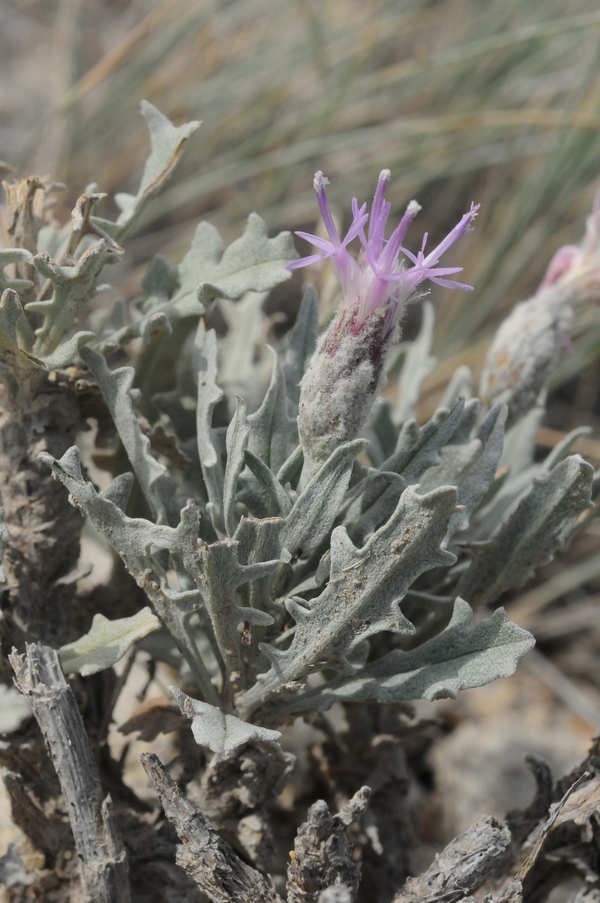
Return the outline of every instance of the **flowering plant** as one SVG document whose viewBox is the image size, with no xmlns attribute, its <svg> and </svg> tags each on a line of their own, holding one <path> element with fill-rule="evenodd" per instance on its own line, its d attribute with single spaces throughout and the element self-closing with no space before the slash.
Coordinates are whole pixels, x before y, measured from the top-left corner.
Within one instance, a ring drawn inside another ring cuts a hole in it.
<svg viewBox="0 0 600 903">
<path fill-rule="evenodd" d="M 328 239 L 302 233 L 318 252 L 298 261 L 289 233 L 269 238 L 265 223 L 253 213 L 243 235 L 226 248 L 214 227 L 202 222 L 178 266 L 156 256 L 142 281 L 143 297 L 129 306 L 118 300 L 84 322 L 105 266 L 118 261 L 145 208 L 171 173 L 197 123 L 176 127 L 150 105 L 142 105 L 153 145 L 138 193 L 118 197 L 121 212 L 114 222 L 99 216 L 100 193 L 84 194 L 66 226 L 33 213 L 51 186 L 32 179 L 9 190 L 15 247 L 0 251 L 0 374 L 5 386 L 0 432 L 4 637 L 16 679 L 46 737 L 67 807 L 42 767 L 33 770 L 29 735 L 24 727 L 0 751 L 10 797 L 25 832 L 52 862 L 69 846 L 55 812 L 67 810 L 78 855 L 59 880 L 91 899 L 129 901 L 131 889 L 157 884 L 148 869 L 160 867 L 177 899 L 197 900 L 197 885 L 212 901 L 280 902 L 269 873 L 281 888 L 286 867 L 288 903 L 325 903 L 343 886 L 346 901 L 359 893 L 360 870 L 345 831 L 366 809 L 370 791 L 358 784 L 336 817 L 323 802 L 312 805 L 288 863 L 289 838 L 274 830 L 285 809 L 278 794 L 293 767 L 284 726 L 301 716 L 328 733 L 341 760 L 328 775 L 360 773 L 375 749 L 356 742 L 360 723 L 375 709 L 388 715 L 385 736 L 404 737 L 406 705 L 412 700 L 445 698 L 511 673 L 534 640 L 499 609 L 475 622 L 474 609 L 492 606 L 554 556 L 585 521 L 600 483 L 567 441 L 544 461 L 534 461 L 533 433 L 515 418 L 504 452 L 505 404 L 483 410 L 463 369 L 451 380 L 433 418 L 419 425 L 413 407 L 431 360 L 433 307 L 426 301 L 420 335 L 406 350 L 398 384 L 387 401 L 379 397 L 405 305 L 424 282 L 469 290 L 451 278 L 462 268 L 440 265 L 441 258 L 469 229 L 478 209 L 475 205 L 431 252 L 408 252 L 403 241 L 419 207 L 413 200 L 387 240 L 389 171 L 381 172 L 370 212 L 354 200 L 352 224 L 342 240 L 333 221 L 321 172 L 314 181 Z M 203 809 L 199 812 L 152 755 L 144 766 L 183 843 L 175 868 L 173 839 L 148 823 L 144 802 L 122 781 L 124 759 L 113 756 L 107 737 L 114 707 L 136 659 L 147 670 L 149 684 L 161 663 L 171 668 L 171 698 L 134 714 L 119 730 L 153 740 L 162 732 L 176 735 L 173 768 Z M 319 339 L 317 293 L 307 286 L 295 324 L 272 355 L 270 382 L 258 400 L 252 393 L 263 373 L 264 299 L 294 268 L 330 257 L 343 289 L 339 312 Z M 84 522 L 102 536 L 121 561 L 89 591 L 81 583 L 95 556 L 79 543 Z M 393 872 L 398 849 L 375 799 L 361 848 L 376 850 Z M 4 731 L 17 729 L 29 711 L 7 686 Z M 348 729 L 340 734 L 324 714 L 337 703 L 344 706 Z M 79 438 L 90 421 L 97 425 L 98 456 Z M 225 336 L 211 328 L 210 312 L 218 307 L 227 327 Z M 90 704 L 81 713 L 64 673 Z M 347 248 L 356 239 L 362 248 L 356 260 Z M 112 668 L 126 655 L 126 666 L 118 678 Z M 191 752 L 189 723 L 200 752 Z"/>
</svg>

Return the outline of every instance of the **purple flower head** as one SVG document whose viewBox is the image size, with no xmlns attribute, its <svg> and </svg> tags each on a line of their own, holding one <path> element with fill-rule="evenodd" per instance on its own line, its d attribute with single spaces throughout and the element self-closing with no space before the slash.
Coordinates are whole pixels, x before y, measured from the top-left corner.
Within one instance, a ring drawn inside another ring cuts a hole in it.
<svg viewBox="0 0 600 903">
<path fill-rule="evenodd" d="M 345 237 L 340 239 L 328 204 L 325 187 L 329 183 L 320 171 L 315 174 L 314 184 L 322 217 L 330 240 L 304 232 L 295 233 L 318 248 L 319 252 L 288 264 L 288 269 L 295 269 L 329 257 L 332 261 L 343 290 L 343 306 L 350 308 L 353 331 L 358 332 L 370 316 L 379 309 L 385 309 L 386 330 L 389 334 L 397 324 L 409 295 L 426 279 L 446 287 L 469 290 L 473 287 L 445 278 L 461 271 L 462 267 L 441 267 L 437 265 L 442 255 L 448 250 L 469 230 L 479 205 L 473 205 L 441 243 L 426 255 L 427 233 L 423 238 L 421 249 L 415 256 L 402 245 L 410 225 L 421 208 L 415 200 L 410 202 L 402 219 L 389 238 L 385 239 L 385 229 L 392 205 L 384 199 L 390 176 L 390 170 L 383 170 L 380 174 L 370 213 L 364 203 L 360 208 L 356 199 L 352 201 L 353 220 Z M 347 249 L 348 244 L 357 237 L 360 241 L 361 251 L 356 260 Z"/>
</svg>

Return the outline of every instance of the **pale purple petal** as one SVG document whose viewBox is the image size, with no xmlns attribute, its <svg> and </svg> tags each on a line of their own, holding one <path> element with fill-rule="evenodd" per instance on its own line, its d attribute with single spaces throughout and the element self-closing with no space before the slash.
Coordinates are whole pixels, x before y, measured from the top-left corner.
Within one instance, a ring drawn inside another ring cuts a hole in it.
<svg viewBox="0 0 600 903">
<path fill-rule="evenodd" d="M 301 231 L 296 231 L 295 234 L 299 237 L 304 239 L 313 245 L 331 253 L 334 251 L 334 246 L 330 241 L 319 236 Z"/>
<path fill-rule="evenodd" d="M 315 175 L 313 183 L 317 195 L 319 207 L 324 224 L 333 244 L 340 247 L 341 243 L 329 206 L 326 194 L 325 187 L 329 182 L 322 172 L 318 171 Z"/>
<path fill-rule="evenodd" d="M 396 265 L 403 240 L 412 222 L 421 208 L 419 204 L 415 201 L 411 201 L 408 206 L 399 224 L 392 234 L 379 259 L 382 269 L 389 270 L 393 270 Z"/>
<path fill-rule="evenodd" d="M 465 214 L 457 225 L 451 231 L 446 237 L 422 262 L 426 265 L 434 265 L 444 253 L 448 250 L 462 237 L 469 231 L 469 228 L 479 209 L 479 205 L 472 204 L 469 213 Z"/>
<path fill-rule="evenodd" d="M 292 270 L 304 267 L 332 256 L 330 254 L 323 252 L 293 261 L 285 265 L 285 269 Z"/>
<path fill-rule="evenodd" d="M 389 168 L 381 171 L 379 177 L 371 209 L 371 216 L 368 233 L 368 240 L 371 245 L 376 256 L 378 256 L 381 251 L 384 229 L 391 207 L 389 203 L 385 202 L 385 194 L 391 174 Z"/>
</svg>

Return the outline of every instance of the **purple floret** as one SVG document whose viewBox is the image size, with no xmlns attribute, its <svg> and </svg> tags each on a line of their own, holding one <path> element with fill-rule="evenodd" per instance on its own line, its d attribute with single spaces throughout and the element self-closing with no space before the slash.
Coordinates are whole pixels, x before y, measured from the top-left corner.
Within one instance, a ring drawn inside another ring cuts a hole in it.
<svg viewBox="0 0 600 903">
<path fill-rule="evenodd" d="M 441 242 L 429 254 L 425 256 L 426 233 L 421 248 L 416 257 L 402 245 L 408 229 L 421 207 L 414 201 L 410 202 L 403 217 L 389 239 L 385 239 L 385 229 L 392 205 L 384 199 L 391 172 L 383 169 L 380 175 L 369 215 L 366 203 L 359 207 L 356 198 L 352 202 L 353 220 L 343 240 L 339 236 L 328 203 L 325 186 L 329 183 L 320 171 L 315 174 L 314 184 L 322 217 L 330 240 L 305 232 L 295 233 L 318 248 L 319 252 L 288 264 L 288 269 L 296 269 L 330 257 L 343 289 L 344 305 L 350 305 L 354 310 L 354 328 L 358 329 L 377 309 L 385 306 L 390 331 L 397 322 L 408 296 L 418 285 L 427 280 L 452 289 L 472 290 L 471 286 L 445 278 L 462 271 L 462 267 L 437 267 L 440 257 L 468 232 L 480 205 L 472 204 L 470 210 Z M 348 244 L 358 237 L 363 248 L 357 260 L 347 250 Z M 413 265 L 407 266 L 406 259 Z"/>
</svg>

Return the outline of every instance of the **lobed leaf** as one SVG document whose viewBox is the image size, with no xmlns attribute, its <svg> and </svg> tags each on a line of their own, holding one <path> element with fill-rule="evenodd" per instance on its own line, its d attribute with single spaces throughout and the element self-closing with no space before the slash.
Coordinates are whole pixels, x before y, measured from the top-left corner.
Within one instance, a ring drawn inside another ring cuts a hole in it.
<svg viewBox="0 0 600 903">
<path fill-rule="evenodd" d="M 6 377 L 14 379 L 19 369 L 45 369 L 45 365 L 41 360 L 20 347 L 18 337 L 18 325 L 24 311 L 17 292 L 10 288 L 6 288 L 3 292 L 0 301 L 0 362 L 6 369 Z"/>
<path fill-rule="evenodd" d="M 215 527 L 221 534 L 225 531 L 223 505 L 224 477 L 221 457 L 215 446 L 215 439 L 212 422 L 214 408 L 223 399 L 223 394 L 216 381 L 218 369 L 217 358 L 217 338 L 214 330 L 207 330 L 201 320 L 198 325 L 194 347 L 194 361 L 198 387 L 196 414 L 196 429 L 198 453 L 209 502 L 209 511 Z"/>
<path fill-rule="evenodd" d="M 296 622 L 294 634 L 289 649 L 281 650 L 264 644 L 260 647 L 271 663 L 271 669 L 258 677 L 257 683 L 240 700 L 241 710 L 247 715 L 278 691 L 287 683 L 303 679 L 315 669 L 331 667 L 354 671 L 347 657 L 366 638 L 381 631 L 411 634 L 415 629 L 400 612 L 399 604 L 416 578 L 429 569 L 453 563 L 456 557 L 440 548 L 456 506 L 456 490 L 449 486 L 420 497 L 410 486 L 402 496 L 391 519 L 373 535 L 363 548 L 357 549 L 350 540 L 344 527 L 336 527 L 331 538 L 331 570 L 328 584 L 321 594 L 307 605 L 300 599 L 288 599 L 286 607 Z"/>
<path fill-rule="evenodd" d="M 115 223 L 93 216 L 91 221 L 117 240 L 121 240 L 132 231 L 147 203 L 156 196 L 174 170 L 189 139 L 197 130 L 201 123 L 194 120 L 176 128 L 170 120 L 148 101 L 142 100 L 141 111 L 150 132 L 151 151 L 145 165 L 137 195 L 122 193 L 117 195 L 115 199 L 122 212 Z"/>
<path fill-rule="evenodd" d="M 44 315 L 42 324 L 36 331 L 36 340 L 35 349 L 37 353 L 49 355 L 56 351 L 63 338 L 73 326 L 83 307 L 96 294 L 98 279 L 105 265 L 118 262 L 121 257 L 114 246 L 102 239 L 84 252 L 73 266 L 59 265 L 46 253 L 37 254 L 32 260 L 37 272 L 51 283 L 53 291 L 51 299 L 31 301 L 24 307 L 27 311 Z"/>
<path fill-rule="evenodd" d="M 270 290 L 280 283 L 290 278 L 290 272 L 285 269 L 285 265 L 298 257 L 291 233 L 283 232 L 273 238 L 269 238 L 267 226 L 257 214 L 253 213 L 249 218 L 244 234 L 224 250 L 222 243 L 212 242 L 212 259 L 206 262 L 198 294 L 198 300 L 203 304 L 209 304 L 214 298 L 221 297 L 232 299 L 238 298 L 247 292 L 264 292 Z"/>
<path fill-rule="evenodd" d="M 410 700 L 455 697 L 461 690 L 482 686 L 500 677 L 510 676 L 514 671 L 520 658 L 534 645 L 534 639 L 529 633 L 512 623 L 501 608 L 490 617 L 473 626 L 473 613 L 469 604 L 459 597 L 455 600 L 452 618 L 445 630 L 430 640 L 410 651 L 395 650 L 366 666 L 356 676 L 336 678 L 325 685 L 306 692 L 291 703 L 289 710 L 294 714 L 313 709 L 326 710 L 336 702 L 361 702 L 373 699 L 388 704 Z"/>
<path fill-rule="evenodd" d="M 187 696 L 183 691 L 171 686 L 170 691 L 180 707 L 182 713 L 192 720 L 192 731 L 197 744 L 209 749 L 218 755 L 225 756 L 233 752 L 239 747 L 249 742 L 255 742 L 267 745 L 274 749 L 278 755 L 283 756 L 283 751 L 280 745 L 281 733 L 245 722 L 230 714 L 226 714 L 218 708 Z"/>
<path fill-rule="evenodd" d="M 161 523 L 168 523 L 175 515 L 174 481 L 168 476 L 166 468 L 151 453 L 149 439 L 142 431 L 135 413 L 132 396 L 132 389 L 135 373 L 133 367 L 121 367 L 114 371 L 110 370 L 103 355 L 91 348 L 85 346 L 80 352 L 82 358 L 96 379 L 138 480 L 153 513 Z"/>
<path fill-rule="evenodd" d="M 556 552 L 566 544 L 578 518 L 590 505 L 593 468 L 578 455 L 574 455 L 559 464 L 548 474 L 535 479 L 531 488 L 515 509 L 502 524 L 486 546 L 475 558 L 459 583 L 458 592 L 476 605 L 490 604 L 505 591 L 522 586 L 535 570 L 551 560 Z"/>
<path fill-rule="evenodd" d="M 438 409 L 432 419 L 420 428 L 414 419 L 404 423 L 399 432 L 395 452 L 381 465 L 380 470 L 399 473 L 409 485 L 419 483 L 423 474 L 440 463 L 440 453 L 456 432 L 462 417 L 465 405 L 464 399 L 460 398 L 451 412 L 444 408 Z"/>
<path fill-rule="evenodd" d="M 318 547 L 331 529 L 337 516 L 349 484 L 355 459 L 366 446 L 366 440 L 356 439 L 338 447 L 327 460 L 298 497 L 286 520 L 282 538 L 285 546 L 293 557 L 309 557 Z"/>
</svg>

